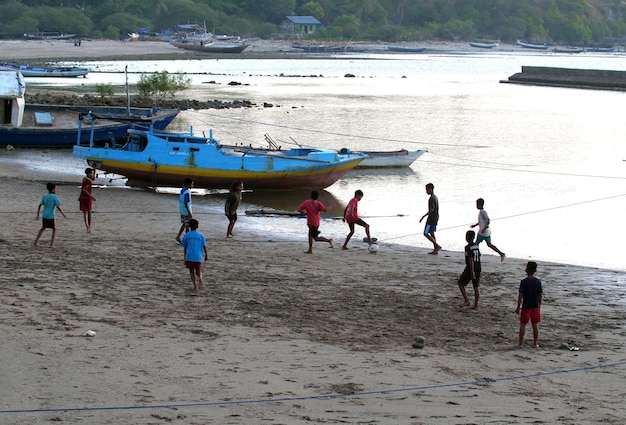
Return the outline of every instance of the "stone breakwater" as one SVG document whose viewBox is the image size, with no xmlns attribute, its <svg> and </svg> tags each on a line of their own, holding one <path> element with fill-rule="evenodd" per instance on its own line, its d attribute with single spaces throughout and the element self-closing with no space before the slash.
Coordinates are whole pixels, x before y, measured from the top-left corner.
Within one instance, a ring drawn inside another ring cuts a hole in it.
<svg viewBox="0 0 626 425">
<path fill-rule="evenodd" d="M 522 66 L 522 72 L 514 74 L 507 79 L 500 82 L 505 83 L 565 87 L 587 89 L 594 89 L 626 91 L 626 71 L 620 71 L 579 69 L 527 66 Z"/>
<path fill-rule="evenodd" d="M 43 104 L 64 105 L 87 106 L 126 106 L 126 98 L 123 96 L 113 96 L 101 97 L 88 94 L 84 95 L 76 95 L 59 92 L 57 93 L 53 90 L 42 92 L 26 93 L 26 100 L 28 104 Z M 162 108 L 173 108 L 182 110 L 193 109 L 217 109 L 240 108 L 248 108 L 256 105 L 248 100 L 237 100 L 230 102 L 218 100 L 201 101 L 188 99 L 162 99 L 158 101 L 158 106 Z M 131 107 L 145 107 L 150 108 L 154 106 L 154 100 L 146 97 L 131 97 L 130 104 Z"/>
</svg>

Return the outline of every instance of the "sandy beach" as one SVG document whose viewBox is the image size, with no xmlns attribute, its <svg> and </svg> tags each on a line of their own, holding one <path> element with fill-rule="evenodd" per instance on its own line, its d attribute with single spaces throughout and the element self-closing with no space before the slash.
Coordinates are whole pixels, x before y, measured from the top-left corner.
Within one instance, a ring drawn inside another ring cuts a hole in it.
<svg viewBox="0 0 626 425">
<path fill-rule="evenodd" d="M 538 275 L 545 287 L 539 349 L 517 349 L 518 318 L 514 313 L 518 287 L 526 261 L 509 257 L 501 264 L 495 256 L 484 256 L 480 309 L 458 308 L 461 300 L 456 282 L 463 267 L 462 253 L 443 251 L 437 256 L 427 255 L 427 250 L 382 243 L 378 254 L 369 254 L 358 232 L 348 252 L 319 243 L 313 255 L 306 255 L 305 228 L 299 242 L 247 233 L 245 216 L 241 214 L 234 241 L 223 238 L 227 220 L 217 212 L 197 216 L 209 241 L 210 261 L 205 264 L 206 291 L 194 292 L 174 237 L 178 228 L 177 197 L 113 186 L 95 190 L 94 232 L 87 235 L 77 205 L 82 168 L 63 174 L 30 171 L 11 162 L 12 151 L 0 153 L 1 234 L 0 325 L 3 336 L 0 423 L 9 424 L 61 422 L 114 424 L 191 423 L 345 423 L 452 424 L 483 423 L 624 423 L 626 412 L 623 405 L 626 359 L 624 350 L 626 282 L 624 273 L 540 262 Z M 48 247 L 50 233 L 45 232 L 39 247 L 32 244 L 41 223 L 34 218 L 47 181 L 55 182 L 68 220 L 57 214 L 58 234 L 55 250 Z M 426 338 L 423 350 L 411 347 L 416 334 Z M 338 242 L 346 235 L 332 235 Z"/>
<path fill-rule="evenodd" d="M 42 62 L 67 61 L 124 59 L 131 58 L 135 60 L 142 59 L 174 59 L 212 57 L 216 55 L 200 54 L 175 47 L 166 42 L 152 41 L 142 41 L 132 42 L 108 40 L 83 40 L 80 47 L 75 46 L 73 40 L 0 40 L 0 61 L 26 63 L 30 61 Z M 301 50 L 292 48 L 292 41 L 270 40 L 256 40 L 241 54 L 226 54 L 221 56 L 233 59 L 243 59 L 277 57 L 282 58 L 286 57 L 295 58 L 317 57 L 321 54 L 305 53 Z M 479 49 L 471 47 L 465 42 L 426 41 L 407 44 L 407 46 L 423 46 L 428 48 L 427 53 L 472 53 L 507 51 L 519 51 L 524 49 L 515 45 L 502 43 L 498 47 L 491 49 Z M 387 46 L 392 43 L 379 42 L 375 43 L 358 42 L 352 44 L 367 49 L 367 53 L 388 53 Z"/>
<path fill-rule="evenodd" d="M 484 255 L 479 309 L 462 308 L 457 280 L 464 266 L 462 253 L 443 250 L 435 257 L 426 250 L 381 242 L 378 254 L 369 254 L 358 229 L 347 252 L 339 249 L 345 234 L 330 235 L 339 246 L 332 250 L 320 242 L 308 256 L 304 221 L 300 240 L 292 241 L 275 235 L 250 233 L 242 211 L 232 239 L 224 239 L 227 221 L 219 211 L 196 215 L 209 244 L 209 261 L 204 264 L 205 291 L 193 292 L 181 249 L 173 239 L 179 229 L 178 197 L 111 185 L 106 179 L 96 178 L 93 233 L 87 235 L 77 203 L 84 164 L 62 174 L 41 169 L 34 171 L 15 161 L 18 151 L 0 151 L 0 269 L 0 330 L 3 336 L 0 367 L 0 424 L 88 423 L 107 424 L 318 424 L 571 424 L 594 423 L 623 424 L 626 420 L 624 403 L 626 375 L 626 276 L 623 272 L 540 262 L 537 275 L 545 285 L 539 348 L 533 350 L 530 326 L 525 349 L 517 348 L 519 322 L 515 310 L 519 282 L 524 276 L 525 260 Z M 84 42 L 80 48 L 64 42 L 1 41 L 1 60 L 77 57 L 79 51 L 89 58 L 139 54 L 153 48 L 164 54 L 186 54 L 164 43 Z M 49 249 L 49 229 L 36 248 L 32 243 L 42 223 L 34 218 L 47 182 L 56 182 L 67 220 L 57 214 L 57 247 Z M 424 349 L 411 347 L 417 334 L 425 339 Z"/>
</svg>

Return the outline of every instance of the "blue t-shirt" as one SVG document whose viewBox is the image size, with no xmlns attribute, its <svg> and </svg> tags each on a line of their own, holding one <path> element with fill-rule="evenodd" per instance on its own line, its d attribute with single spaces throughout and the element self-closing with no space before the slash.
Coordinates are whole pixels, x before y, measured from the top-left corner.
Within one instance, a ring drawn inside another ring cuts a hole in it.
<svg viewBox="0 0 626 425">
<path fill-rule="evenodd" d="M 192 207 L 191 192 L 186 186 L 181 189 L 179 197 L 179 206 L 180 214 L 186 216 L 192 213 Z M 187 211 L 187 207 L 186 209 L 185 204 L 186 202 L 188 205 L 189 211 Z"/>
<path fill-rule="evenodd" d="M 198 262 L 202 262 L 204 255 L 203 249 L 206 245 L 206 241 L 203 234 L 194 230 L 192 230 L 184 235 L 180 244 L 182 247 L 186 249 L 185 261 Z"/>
<path fill-rule="evenodd" d="M 40 203 L 43 207 L 42 218 L 47 219 L 55 219 L 55 211 L 56 207 L 61 205 L 59 198 L 55 194 L 51 193 L 46 193 L 42 198 Z"/>
</svg>

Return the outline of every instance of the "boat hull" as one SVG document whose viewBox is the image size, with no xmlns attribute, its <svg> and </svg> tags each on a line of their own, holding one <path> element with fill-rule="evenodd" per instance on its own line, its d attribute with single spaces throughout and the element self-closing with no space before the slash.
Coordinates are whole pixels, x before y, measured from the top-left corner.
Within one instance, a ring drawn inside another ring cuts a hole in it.
<svg viewBox="0 0 626 425">
<path fill-rule="evenodd" d="M 408 167 L 426 152 L 426 150 L 418 150 L 414 151 L 402 150 L 397 151 L 383 151 L 379 152 L 371 151 L 364 151 L 363 153 L 369 156 L 356 167 L 360 169 L 367 168 L 401 168 Z"/>
<path fill-rule="evenodd" d="M 287 151 L 240 151 L 230 148 L 226 149 L 211 139 L 171 133 L 154 135 L 149 132 L 131 132 L 131 146 L 121 149 L 74 146 L 73 156 L 85 159 L 90 166 L 103 171 L 127 177 L 130 185 L 154 187 L 161 186 L 179 186 L 186 177 L 193 178 L 195 187 L 214 188 L 227 188 L 236 180 L 244 181 L 246 188 L 255 190 L 272 189 L 290 190 L 323 189 L 333 184 L 361 162 L 366 156 L 353 153 L 342 155 L 328 149 L 294 149 Z M 134 142 L 137 148 L 131 147 Z"/>
<path fill-rule="evenodd" d="M 491 49 L 497 47 L 498 45 L 498 43 L 488 43 L 472 42 L 467 43 L 472 47 L 487 49 Z"/>
<path fill-rule="evenodd" d="M 80 113 L 86 114 L 90 111 L 95 114 L 100 114 L 101 118 L 95 121 L 93 128 L 93 139 L 95 144 L 112 143 L 112 139 L 120 140 L 126 137 L 130 127 L 149 128 L 151 124 L 156 130 L 163 130 L 175 119 L 179 111 L 174 109 L 164 109 L 132 108 L 130 117 L 125 112 L 126 108 L 108 107 L 90 107 L 47 105 L 26 105 L 23 127 L 16 127 L 0 125 L 0 146 L 6 146 L 36 148 L 61 148 L 76 145 L 79 140 L 83 143 L 89 143 L 92 130 L 91 122 L 84 121 L 81 125 L 80 138 L 78 130 L 79 126 L 78 119 Z M 44 126 L 37 126 L 33 125 L 35 113 L 48 113 L 52 119 L 52 125 Z"/>
</svg>

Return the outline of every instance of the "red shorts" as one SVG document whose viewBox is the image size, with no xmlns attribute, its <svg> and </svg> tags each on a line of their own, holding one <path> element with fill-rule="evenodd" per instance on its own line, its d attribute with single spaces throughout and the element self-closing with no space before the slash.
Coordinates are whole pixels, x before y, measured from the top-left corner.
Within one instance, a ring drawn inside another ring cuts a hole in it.
<svg viewBox="0 0 626 425">
<path fill-rule="evenodd" d="M 537 308 L 523 309 L 521 310 L 520 317 L 520 323 L 527 324 L 530 320 L 531 322 L 532 323 L 539 323 L 541 320 L 540 312 L 540 308 L 538 306 Z"/>
<path fill-rule="evenodd" d="M 198 274 L 201 272 L 202 264 L 201 262 L 185 261 L 185 267 L 193 271 L 195 270 Z"/>
</svg>

